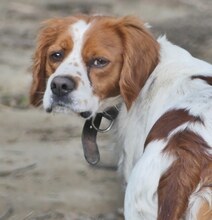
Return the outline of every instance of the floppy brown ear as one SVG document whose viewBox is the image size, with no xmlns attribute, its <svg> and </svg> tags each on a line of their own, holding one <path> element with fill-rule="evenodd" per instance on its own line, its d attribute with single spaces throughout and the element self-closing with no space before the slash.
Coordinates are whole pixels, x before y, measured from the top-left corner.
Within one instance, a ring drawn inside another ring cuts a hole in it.
<svg viewBox="0 0 212 220">
<path fill-rule="evenodd" d="M 30 92 L 30 103 L 35 106 L 39 106 L 42 102 L 43 95 L 46 87 L 46 82 L 47 78 L 46 73 L 46 61 L 47 43 L 45 35 L 42 29 L 38 38 L 37 44 L 33 58 L 32 73 L 32 82 Z"/>
<path fill-rule="evenodd" d="M 129 110 L 133 102 L 134 102 L 149 76 L 156 66 L 159 60 L 159 45 L 157 42 L 146 29 L 143 23 L 139 19 L 132 17 L 125 17 L 121 19 L 119 24 L 121 36 L 123 40 L 124 51 L 123 56 L 123 66 L 119 83 L 120 87 L 120 91 L 128 110 Z"/>
</svg>

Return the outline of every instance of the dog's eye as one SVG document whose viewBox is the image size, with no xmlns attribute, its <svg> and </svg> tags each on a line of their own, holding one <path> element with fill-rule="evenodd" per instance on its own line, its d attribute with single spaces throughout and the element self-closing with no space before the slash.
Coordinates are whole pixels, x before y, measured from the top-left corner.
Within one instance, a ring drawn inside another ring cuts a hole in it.
<svg viewBox="0 0 212 220">
<path fill-rule="evenodd" d="M 92 59 L 89 63 L 90 68 L 91 67 L 100 68 L 105 67 L 109 62 L 107 59 L 103 58 L 94 58 L 96 59 Z"/>
<path fill-rule="evenodd" d="M 62 51 L 58 51 L 56 52 L 52 52 L 54 53 L 50 54 L 50 60 L 54 62 L 59 62 L 63 60 L 64 56 L 64 52 Z"/>
</svg>

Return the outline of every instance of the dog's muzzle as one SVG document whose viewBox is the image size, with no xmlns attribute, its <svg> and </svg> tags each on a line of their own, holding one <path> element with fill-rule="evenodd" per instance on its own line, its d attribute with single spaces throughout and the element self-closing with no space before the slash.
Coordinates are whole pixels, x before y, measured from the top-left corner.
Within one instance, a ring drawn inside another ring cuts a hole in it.
<svg viewBox="0 0 212 220">
<path fill-rule="evenodd" d="M 51 88 L 53 95 L 57 97 L 58 98 L 62 98 L 66 96 L 75 89 L 76 86 L 74 80 L 71 78 L 67 76 L 58 76 L 54 77 L 51 83 Z"/>
<path fill-rule="evenodd" d="M 52 101 L 51 106 L 49 106 L 45 111 L 49 113 L 52 112 L 53 108 L 58 107 L 66 107 L 67 103 L 71 103 L 70 102 L 69 94 L 76 88 L 76 84 L 74 80 L 71 77 L 67 76 L 57 76 L 52 79 L 50 86 L 52 93 L 52 98 L 51 96 Z"/>
</svg>

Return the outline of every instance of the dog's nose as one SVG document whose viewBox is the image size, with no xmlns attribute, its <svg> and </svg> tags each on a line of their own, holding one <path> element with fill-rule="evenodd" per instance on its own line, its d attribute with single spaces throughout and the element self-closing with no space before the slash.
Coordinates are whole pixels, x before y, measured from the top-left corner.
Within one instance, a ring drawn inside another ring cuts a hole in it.
<svg viewBox="0 0 212 220">
<path fill-rule="evenodd" d="M 75 82 L 69 77 L 60 76 L 56 76 L 55 79 L 54 77 L 51 83 L 51 89 L 54 95 L 56 95 L 60 97 L 64 96 L 68 94 L 73 90 L 74 90 L 75 86 Z"/>
</svg>

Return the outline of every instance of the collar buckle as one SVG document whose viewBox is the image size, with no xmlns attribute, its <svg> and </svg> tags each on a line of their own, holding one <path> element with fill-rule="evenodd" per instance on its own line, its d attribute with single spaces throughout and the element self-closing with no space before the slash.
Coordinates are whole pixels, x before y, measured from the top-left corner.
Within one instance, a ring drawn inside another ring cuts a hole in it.
<svg viewBox="0 0 212 220">
<path fill-rule="evenodd" d="M 109 132 L 107 131 L 111 130 L 112 127 L 114 123 L 114 119 L 110 119 L 106 118 L 109 120 L 109 125 L 105 128 L 102 129 L 97 127 L 95 124 L 95 118 L 92 118 L 92 124 L 93 128 L 98 132 L 103 133 Z M 98 113 L 101 114 L 101 117 L 105 117 L 104 116 L 102 113 Z"/>
<path fill-rule="evenodd" d="M 114 121 L 118 115 L 120 107 L 120 105 L 116 105 L 108 108 L 103 112 L 102 113 L 98 113 L 98 115 L 101 115 L 101 117 L 105 118 L 109 121 L 109 125 L 105 128 L 102 129 L 95 125 L 95 118 L 92 118 L 92 125 L 97 132 L 104 133 L 108 132 L 113 127 L 114 123 Z"/>
</svg>

